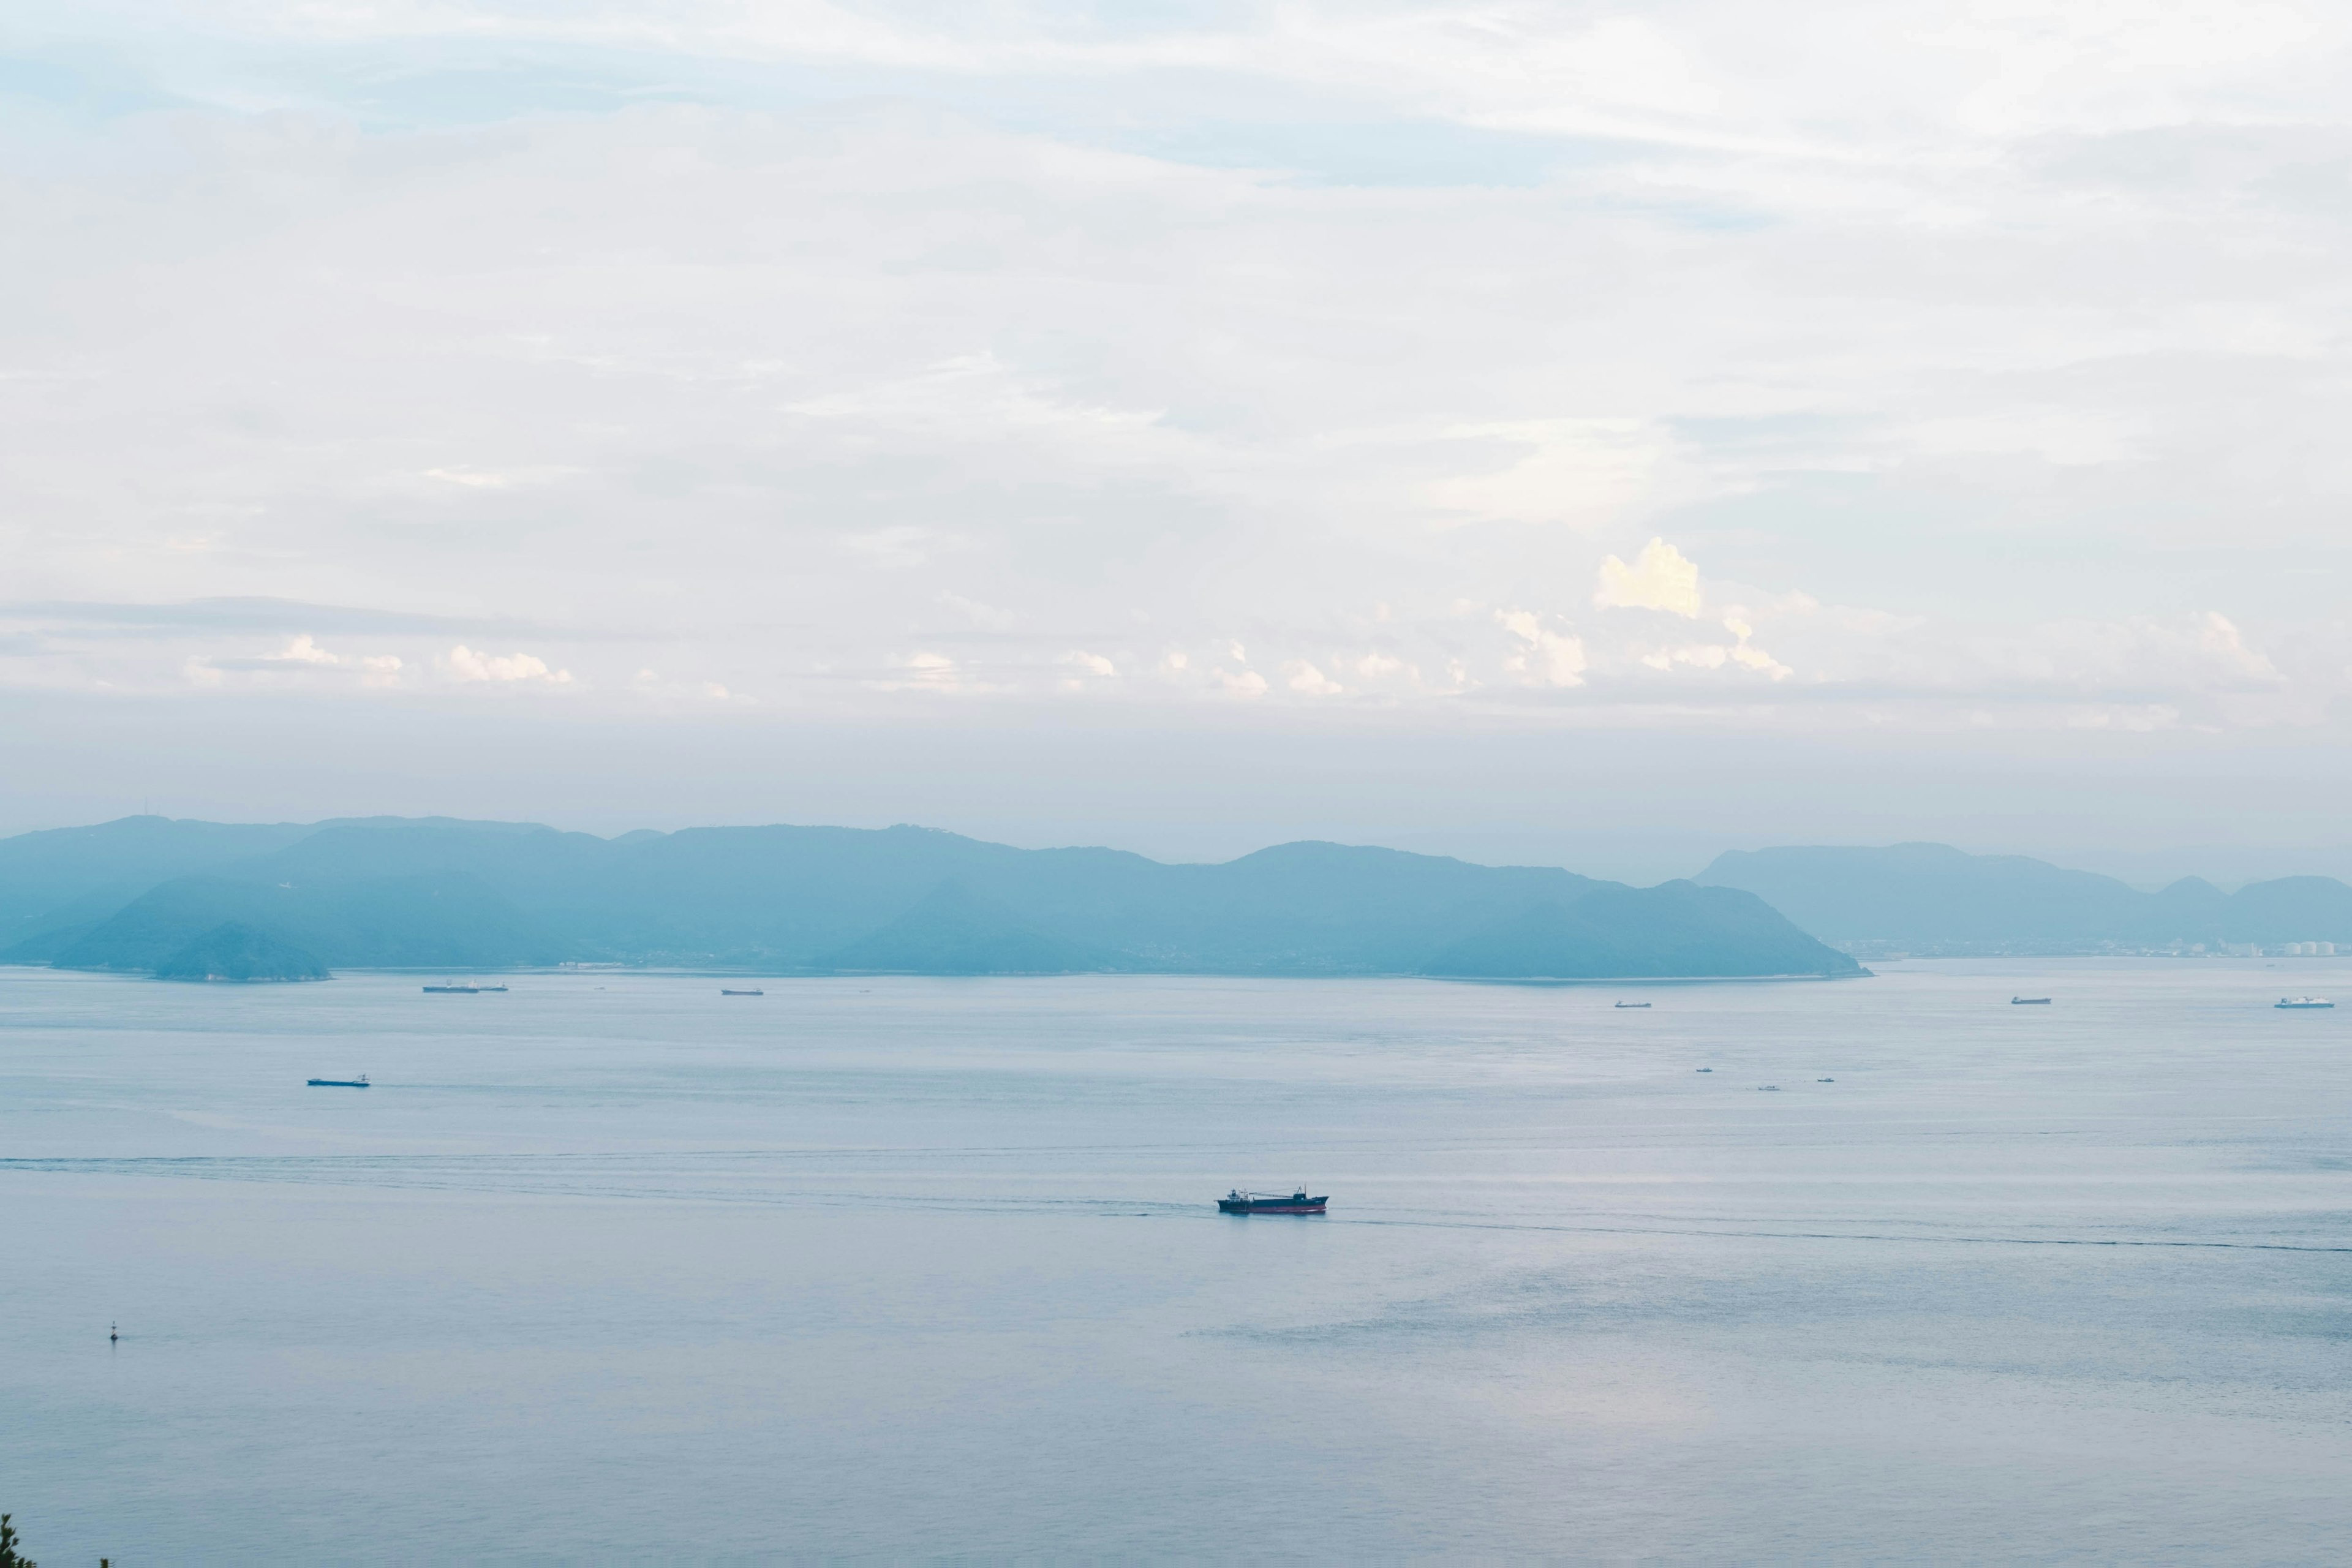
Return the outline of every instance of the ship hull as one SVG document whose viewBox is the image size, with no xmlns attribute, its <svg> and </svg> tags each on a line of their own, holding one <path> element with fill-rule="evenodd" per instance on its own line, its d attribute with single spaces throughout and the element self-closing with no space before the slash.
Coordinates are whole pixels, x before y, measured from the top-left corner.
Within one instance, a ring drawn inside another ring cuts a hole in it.
<svg viewBox="0 0 2352 1568">
<path fill-rule="evenodd" d="M 1220 1213 L 1236 1215 L 1320 1215 L 1326 1212 L 1327 1198 L 1317 1197 L 1304 1200 L 1289 1199 L 1270 1200 L 1232 1199 L 1218 1200 Z"/>
</svg>

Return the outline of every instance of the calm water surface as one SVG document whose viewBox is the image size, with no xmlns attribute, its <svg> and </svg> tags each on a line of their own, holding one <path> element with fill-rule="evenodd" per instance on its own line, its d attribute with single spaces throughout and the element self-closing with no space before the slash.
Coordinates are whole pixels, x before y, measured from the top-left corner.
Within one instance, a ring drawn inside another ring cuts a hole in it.
<svg viewBox="0 0 2352 1568">
<path fill-rule="evenodd" d="M 2352 1014 L 2273 1011 L 2282 993 L 2352 989 L 2352 966 L 2303 963 L 1897 963 L 1860 983 L 1595 989 L 1135 978 L 766 982 L 764 998 L 720 998 L 717 980 L 671 975 L 518 976 L 507 995 L 424 996 L 414 975 L 243 990 L 0 969 L 0 1496 L 43 1563 L 615 1561 L 1036 1554 L 2329 1561 L 2352 1527 Z M 1325 1219 L 1221 1218 L 1218 1193 L 1304 1180 L 1334 1198 Z M 308 1076 L 371 1073 L 370 1091 L 305 1089 Z"/>
</svg>

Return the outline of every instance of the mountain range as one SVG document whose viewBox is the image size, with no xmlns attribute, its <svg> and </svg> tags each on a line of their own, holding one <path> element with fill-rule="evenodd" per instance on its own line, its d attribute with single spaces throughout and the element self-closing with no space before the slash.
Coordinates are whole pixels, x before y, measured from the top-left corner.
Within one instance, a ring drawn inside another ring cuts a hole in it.
<svg viewBox="0 0 2352 1568">
<path fill-rule="evenodd" d="M 1753 892 L 1809 932 L 1844 950 L 1904 949 L 1919 953 L 2045 953 L 2279 945 L 2312 942 L 2352 943 L 2352 887 L 2329 877 L 2293 877 L 2252 883 L 2228 894 L 2200 878 L 2185 878 L 2158 891 L 2143 891 L 2112 878 L 2021 857 L 1970 855 L 1940 844 L 1913 843 L 1883 847 L 1786 847 L 1723 853 L 1696 879 L 1698 884 Z"/>
<path fill-rule="evenodd" d="M 1498 868 L 1373 847 L 1295 842 L 1216 865 L 1171 865 L 1107 848 L 1023 849 L 908 826 L 877 830 L 784 826 L 632 832 L 611 840 L 534 825 L 394 818 L 248 826 L 142 817 L 0 840 L 0 962 L 205 978 L 308 979 L 334 967 L 471 970 L 600 962 L 803 973 L 1189 973 L 1279 975 L 1423 974 L 1494 980 L 1859 974 L 1857 963 L 1801 931 L 1752 893 L 1680 880 L 1642 889 L 1548 868 Z"/>
</svg>

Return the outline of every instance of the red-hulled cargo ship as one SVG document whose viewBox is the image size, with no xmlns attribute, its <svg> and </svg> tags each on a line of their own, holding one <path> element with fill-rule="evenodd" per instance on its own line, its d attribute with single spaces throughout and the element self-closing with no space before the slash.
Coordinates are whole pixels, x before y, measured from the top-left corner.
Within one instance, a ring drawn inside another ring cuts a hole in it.
<svg viewBox="0 0 2352 1568">
<path fill-rule="evenodd" d="M 1235 1189 L 1217 1203 L 1221 1213 L 1242 1215 L 1261 1214 L 1307 1215 L 1325 1213 L 1328 1196 L 1310 1196 L 1303 1186 L 1293 1194 L 1286 1195 L 1255 1194 Z"/>
</svg>

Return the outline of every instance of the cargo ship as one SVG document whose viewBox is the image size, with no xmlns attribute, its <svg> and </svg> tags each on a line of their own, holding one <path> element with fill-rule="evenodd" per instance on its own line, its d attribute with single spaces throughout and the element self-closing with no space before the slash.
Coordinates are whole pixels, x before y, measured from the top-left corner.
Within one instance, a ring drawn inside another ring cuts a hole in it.
<svg viewBox="0 0 2352 1568">
<path fill-rule="evenodd" d="M 721 988 L 719 994 L 723 996 L 763 996 L 764 993 L 762 989 L 734 989 Z"/>
<path fill-rule="evenodd" d="M 2282 1009 L 2332 1009 L 2335 1005 L 2332 1000 L 2310 996 L 2281 998 L 2273 1006 Z"/>
<path fill-rule="evenodd" d="M 315 1078 L 307 1080 L 308 1087 L 342 1087 L 365 1089 L 370 1087 L 367 1076 L 362 1074 L 352 1079 L 333 1079 Z"/>
<path fill-rule="evenodd" d="M 2052 998 L 2047 996 L 2031 997 L 2013 995 L 2011 1000 L 2011 1005 L 2047 1005 L 2052 1004 Z"/>
<path fill-rule="evenodd" d="M 1318 1215 L 1325 1213 L 1328 1196 L 1310 1196 L 1303 1186 L 1291 1194 L 1285 1195 L 1256 1194 L 1235 1189 L 1217 1204 L 1221 1213 L 1240 1215 L 1261 1214 Z"/>
<path fill-rule="evenodd" d="M 1652 1007 L 1653 1004 L 1647 1001 L 1638 1002 L 1617 1001 L 1613 1005 L 1616 1009 L 1646 1009 Z"/>
</svg>

